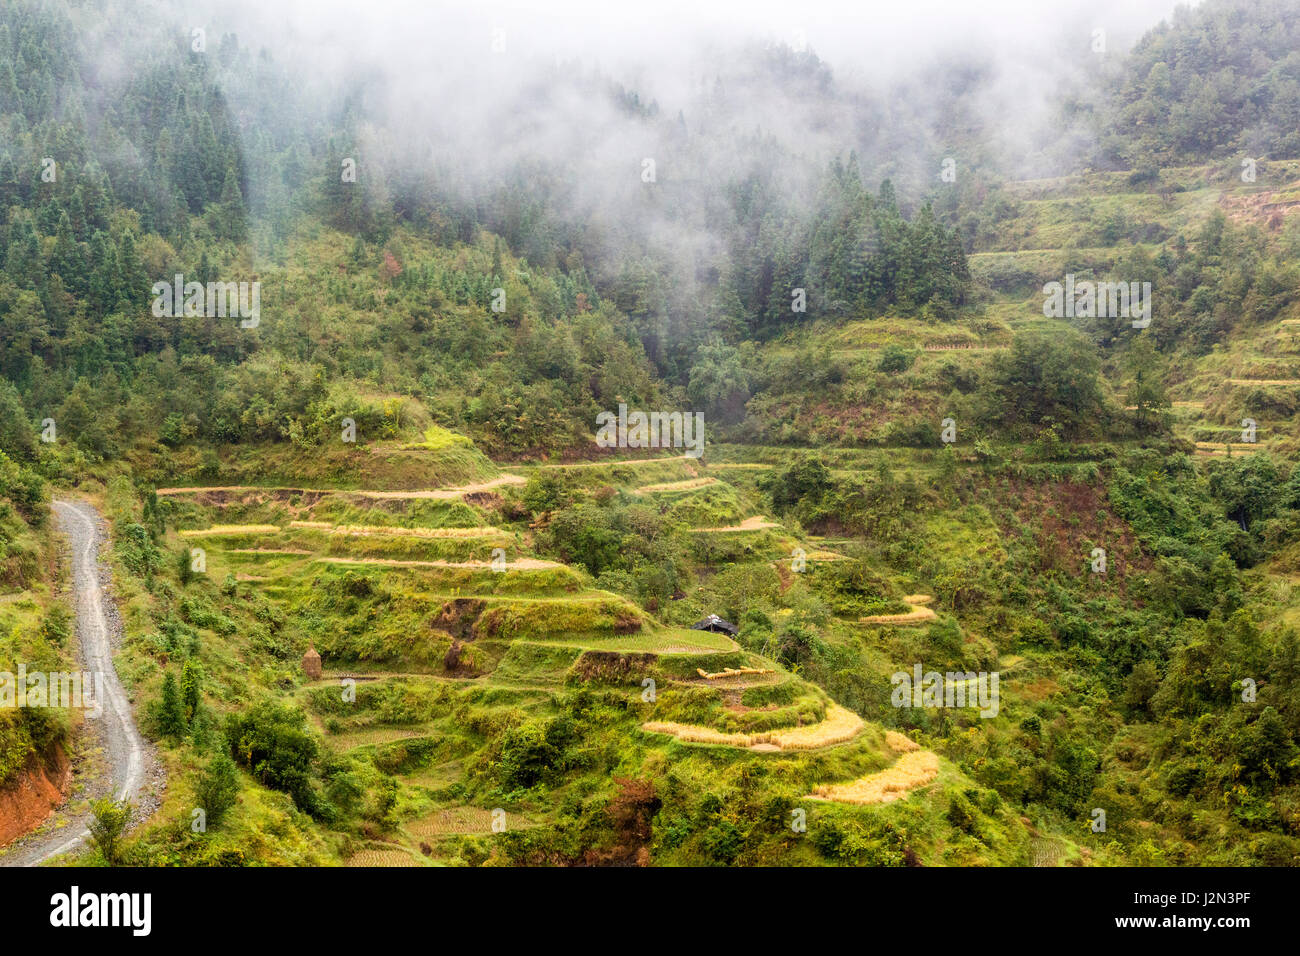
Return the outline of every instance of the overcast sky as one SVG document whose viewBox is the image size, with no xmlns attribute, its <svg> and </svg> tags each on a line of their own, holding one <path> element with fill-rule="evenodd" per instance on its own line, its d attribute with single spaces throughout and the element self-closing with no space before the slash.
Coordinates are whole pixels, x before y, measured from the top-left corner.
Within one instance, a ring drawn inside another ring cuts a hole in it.
<svg viewBox="0 0 1300 956">
<path fill-rule="evenodd" d="M 504 30 L 507 59 L 576 59 L 612 72 L 673 68 L 680 55 L 702 43 L 723 45 L 768 40 L 807 45 L 841 74 L 875 76 L 953 50 L 993 49 L 1011 59 L 1033 61 L 1044 56 L 1056 37 L 1077 32 L 1086 44 L 1093 29 L 1103 29 L 1116 49 L 1127 44 L 1175 9 L 1172 0 L 784 0 L 543 0 L 488 3 L 440 0 L 199 0 L 188 5 L 195 11 L 213 11 L 213 20 L 239 28 L 242 42 L 274 48 L 292 38 L 315 50 L 321 65 L 376 56 L 416 69 L 433 61 L 453 61 L 490 54 L 494 29 Z"/>
</svg>

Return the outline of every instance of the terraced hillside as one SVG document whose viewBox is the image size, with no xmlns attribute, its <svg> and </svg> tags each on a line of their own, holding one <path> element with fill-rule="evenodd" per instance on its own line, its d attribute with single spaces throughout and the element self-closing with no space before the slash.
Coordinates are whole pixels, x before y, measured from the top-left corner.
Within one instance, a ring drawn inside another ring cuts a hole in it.
<svg viewBox="0 0 1300 956">
<path fill-rule="evenodd" d="M 1141 337 L 1162 337 L 1159 297 L 1151 329 L 1110 334 L 1084 322 L 1043 318 L 1040 285 L 1059 271 L 1105 276 L 1141 245 L 1037 248 L 1097 220 L 1096 196 L 1135 197 L 1108 173 L 1009 187 L 1019 244 L 971 255 L 984 300 L 950 321 L 891 315 L 818 323 L 754 347 L 755 385 L 743 420 L 717 429 L 702 458 L 666 454 L 572 461 L 490 460 L 465 436 L 409 413 L 393 437 L 293 449 L 276 446 L 159 447 L 138 455 L 136 487 L 117 476 L 84 488 L 113 515 L 129 642 L 120 667 L 181 781 L 136 846 L 141 860 L 409 865 L 497 862 L 981 863 L 1179 861 L 1192 851 L 1186 820 L 1166 807 L 1170 783 L 1153 755 L 1172 739 L 1151 719 L 1168 711 L 1161 695 L 1195 665 L 1188 649 L 1225 629 L 1251 642 L 1297 616 L 1291 548 L 1236 578 L 1220 555 L 1245 562 L 1265 533 L 1231 513 L 1214 469 L 1257 452 L 1284 462 L 1296 436 L 1283 406 L 1288 318 L 1275 319 L 1264 338 L 1234 324 L 1217 345 L 1164 341 L 1149 362 L 1164 394 L 1133 401 L 1130 370 Z M 1171 236 L 1249 194 L 1206 168 L 1167 170 L 1134 207 Z M 199 840 L 167 826 L 194 802 L 216 738 L 246 740 L 240 804 L 221 828 Z M 1101 347 L 1094 391 L 1009 419 L 1003 411 L 1044 388 L 1016 379 L 1074 335 Z M 917 664 L 940 673 L 1000 675 L 993 710 L 896 707 L 892 679 Z M 1249 831 L 1240 810 L 1192 795 L 1198 815 L 1231 833 Z M 1223 845 L 1223 862 L 1282 852 L 1246 837 Z M 201 690 L 179 717 L 166 709 L 167 683 Z M 735 637 L 691 627 L 710 613 L 737 624 Z M 1200 183 L 1197 197 L 1161 195 L 1174 177 Z M 1243 417 L 1255 418 L 1257 442 L 1237 441 Z M 1142 666 L 1158 653 L 1174 654 L 1164 674 Z M 309 648 L 323 660 L 320 678 L 303 672 Z M 1093 832 L 1091 810 L 1105 808 L 1110 829 Z"/>
<path fill-rule="evenodd" d="M 575 845 L 573 831 L 603 800 L 633 799 L 633 781 L 665 769 L 680 783 L 683 814 L 699 792 L 758 774 L 773 781 L 745 799 L 764 801 L 765 838 L 741 843 L 729 808 L 713 831 L 655 851 L 666 859 L 694 860 L 722 834 L 754 860 L 817 854 L 792 822 L 804 796 L 835 780 L 881 772 L 895 760 L 884 730 L 841 706 L 802 674 L 798 656 L 771 639 L 759 644 L 689 627 L 708 607 L 741 619 L 745 593 L 726 592 L 722 580 L 758 583 L 754 598 L 802 592 L 794 579 L 825 563 L 846 560 L 794 526 L 746 515 L 760 507 L 751 469 L 713 468 L 700 460 L 668 459 L 516 468 L 524 483 L 509 477 L 462 489 L 313 489 L 248 486 L 164 487 L 153 505 L 169 529 L 158 545 L 203 566 L 187 575 L 163 631 L 134 649 L 137 686 L 157 685 L 176 639 L 201 642 L 215 722 L 262 684 L 282 688 L 354 788 L 364 825 L 335 851 L 352 866 L 479 862 L 492 854 L 533 861 Z M 522 500 L 557 482 L 570 494 L 609 496 L 662 517 L 694 569 L 718 568 L 694 594 L 676 593 L 657 612 L 608 589 L 581 566 L 554 559 L 547 512 L 530 512 Z M 906 849 L 930 861 L 1013 862 L 1025 854 L 1028 838 L 1018 819 L 989 793 L 982 798 L 988 827 L 1007 836 L 996 849 L 925 842 Z M 867 821 L 830 806 L 810 809 L 833 825 L 889 833 L 903 817 L 942 817 L 951 793 L 979 788 L 951 766 L 931 794 L 932 775 L 917 785 L 916 804 Z M 645 843 L 581 849 L 586 856 L 649 854 Z M 321 677 L 300 674 L 296 659 L 310 646 L 321 654 Z M 799 575 L 788 570 L 796 550 L 808 555 Z M 847 608 L 836 627 L 857 629 Z M 264 660 L 261 669 L 233 666 L 250 658 Z"/>
<path fill-rule="evenodd" d="M 122 842 L 96 843 L 77 862 L 143 865 L 1294 865 L 1300 861 L 1300 182 L 1294 12 L 1287 1 L 1208 0 L 1100 59 L 1066 40 L 1051 60 L 1078 88 L 1041 90 L 1049 129 L 1012 131 L 987 99 L 1010 74 L 944 63 L 879 91 L 806 51 L 766 42 L 699 61 L 716 80 L 670 95 L 649 78 L 528 65 L 506 57 L 448 111 L 422 97 L 385 119 L 383 70 L 336 98 L 286 33 L 212 28 L 212 54 L 180 44 L 188 25 L 136 16 L 134 0 L 17 0 L 0 8 L 0 665 L 57 670 L 75 658 L 46 511 L 53 495 L 89 500 L 105 515 L 122 641 L 114 662 L 169 783 Z M 73 711 L 7 706 L 0 715 L 0 824 L 16 832 L 60 798 L 62 768 L 96 759 Z M 705 424 L 703 437 L 604 435 L 614 408 Z M 1136 318 L 1064 293 L 1103 281 L 1144 292 Z M 484 129 L 517 131 L 492 148 L 456 141 L 467 101 Z M 233 282 L 262 287 L 257 317 L 214 308 Z M 123 68 L 104 69 L 91 15 L 119 28 Z M 156 278 L 204 287 L 178 309 L 154 305 Z M 638 173 L 627 144 L 662 164 Z"/>
</svg>

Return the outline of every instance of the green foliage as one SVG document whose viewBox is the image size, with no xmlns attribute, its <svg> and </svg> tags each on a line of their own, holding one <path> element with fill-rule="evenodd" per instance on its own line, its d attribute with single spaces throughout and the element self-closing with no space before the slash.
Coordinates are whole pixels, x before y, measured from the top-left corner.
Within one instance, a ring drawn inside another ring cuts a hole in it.
<svg viewBox="0 0 1300 956">
<path fill-rule="evenodd" d="M 913 350 L 891 342 L 881 350 L 881 354 L 876 366 L 879 371 L 892 374 L 904 372 L 910 369 L 915 362 L 917 353 Z"/>
<path fill-rule="evenodd" d="M 1079 334 L 1022 333 L 1014 339 L 1010 359 L 999 366 L 991 383 L 989 418 L 1010 429 L 1021 430 L 1027 425 L 1036 426 L 1059 422 L 1070 437 L 1094 433 L 1104 414 L 1104 403 L 1099 379 L 1100 363 L 1092 346 Z"/>
<path fill-rule="evenodd" d="M 1191 158 L 1219 157 L 1252 143 L 1259 154 L 1293 156 L 1300 150 L 1300 117 L 1292 93 L 1296 89 L 1291 57 L 1300 37 L 1293 19 L 1285 15 L 1286 5 L 1272 0 L 1262 4 L 1233 0 L 1187 10 L 1148 34 L 1134 51 L 1127 68 L 1113 77 L 1110 90 L 1115 125 L 1102 144 L 1102 155 L 1115 158 L 1131 168 L 1141 162 L 1165 165 L 1184 164 Z M 1151 124 L 1143 121 L 1158 114 L 1168 121 Z"/>
<path fill-rule="evenodd" d="M 453 176 L 338 177 L 351 143 L 389 135 L 313 107 L 295 70 L 228 37 L 199 65 L 179 47 L 122 49 L 148 69 L 104 74 L 91 40 L 62 5 L 21 1 L 0 18 L 0 661 L 60 665 L 74 633 L 54 580 L 48 489 L 106 491 L 126 641 L 117 661 L 173 764 L 188 769 L 215 833 L 201 841 L 162 825 L 142 835 L 138 858 L 155 864 L 323 862 L 443 809 L 520 804 L 530 826 L 439 842 L 440 859 L 458 862 L 711 864 L 978 865 L 1026 860 L 1023 818 L 1092 849 L 1091 862 L 1294 864 L 1300 787 L 1300 652 L 1289 579 L 1300 547 L 1300 468 L 1294 467 L 1296 400 L 1294 358 L 1300 228 L 1285 219 L 1300 141 L 1294 19 L 1286 5 L 1223 0 L 1180 12 L 1082 85 L 1059 143 L 1096 142 L 1088 173 L 1003 183 L 988 127 L 962 130 L 958 182 L 866 180 L 915 165 L 898 142 L 951 142 L 951 132 L 880 122 L 879 146 L 832 122 L 846 156 L 820 169 L 766 133 L 738 143 L 760 162 L 718 169 L 681 149 L 673 182 L 635 217 L 588 216 L 546 164 L 492 167 L 465 197 Z M 590 454 L 594 416 L 619 405 L 705 412 L 709 462 L 552 466 Z M 806 839 L 791 836 L 789 811 L 820 783 L 858 779 L 888 766 L 884 727 L 904 728 L 946 760 L 934 786 L 880 808 L 819 805 Z M 640 729 L 650 718 L 756 732 L 820 721 L 831 698 L 873 721 L 857 740 L 816 752 L 773 755 L 685 742 Z M 226 318 L 151 316 L 145 293 L 155 279 L 244 280 L 255 264 L 276 320 L 249 330 Z M 889 673 L 909 663 L 1005 672 L 999 716 L 890 707 Z M 1153 283 L 1155 323 L 1139 336 L 1124 315 L 1059 323 L 1036 318 L 1039 286 L 1064 274 Z M 747 62 L 746 81 L 808 95 L 808 116 L 877 112 L 813 56 L 772 49 Z M 0 781 L 10 781 L 67 735 L 66 715 L 28 708 L 0 715 Z M 350 704 L 332 687 L 306 687 L 297 660 L 310 641 L 332 661 L 413 675 L 363 683 Z M 367 499 L 288 489 L 427 489 L 486 481 L 519 464 L 526 486 L 446 500 Z M 571 565 L 499 575 L 478 567 L 332 565 L 317 557 L 481 562 L 498 546 Z M 214 577 L 193 574 L 180 530 L 238 521 L 275 523 L 282 531 L 213 536 Z M 335 535 L 293 519 L 399 528 L 503 527 L 493 538 Z M 1185 439 L 1218 440 L 1248 414 L 1261 420 L 1259 454 L 1195 458 Z M 106 863 L 124 861 L 122 807 L 96 805 L 97 846 Z M 902 612 L 909 591 L 933 593 L 935 622 L 861 627 L 861 616 Z M 183 483 L 263 488 L 226 504 L 148 490 Z M 742 650 L 681 628 L 711 611 L 738 622 Z M 739 127 L 720 84 L 691 143 Z M 630 123 L 659 124 L 658 107 L 621 88 L 608 94 Z M 698 672 L 754 665 L 769 672 L 751 683 L 711 686 Z M 1104 844 L 1077 827 L 1095 805 L 1117 823 Z M 780 528 L 713 532 L 758 513 L 783 516 Z M 226 746 L 199 768 L 218 711 Z M 701 470 L 717 484 L 653 491 Z M 1235 175 L 1246 155 L 1259 158 L 1258 188 Z M 710 240 L 685 249 L 656 237 L 696 233 Z M 936 429 L 952 416 L 959 441 L 941 449 Z M 1087 571 L 1092 547 L 1107 549 L 1106 574 Z M 299 700 L 330 730 L 323 750 Z M 57 152 L 57 183 L 31 174 Z M 639 678 L 654 674 L 658 700 L 638 697 Z M 811 553 L 802 574 L 787 570 L 794 547 Z M 60 438 L 47 446 L 36 424 L 49 416 Z M 357 425 L 357 445 L 339 441 L 345 418 Z M 122 7 L 96 7 L 110 30 Z"/>
<path fill-rule="evenodd" d="M 91 806 L 92 816 L 89 826 L 91 843 L 108 866 L 117 866 L 123 861 L 124 851 L 124 836 L 132 815 L 132 806 L 128 803 L 105 798 L 94 801 Z"/>
<path fill-rule="evenodd" d="M 749 397 L 748 377 L 740 353 L 737 349 L 719 344 L 707 344 L 700 347 L 695 364 L 690 370 L 687 392 L 695 409 L 704 411 L 706 422 L 716 419 L 726 422 L 737 422 L 743 417 L 745 403 Z"/>
<path fill-rule="evenodd" d="M 205 811 L 207 825 L 212 828 L 219 827 L 226 814 L 237 803 L 240 786 L 236 765 L 227 753 L 219 752 L 208 764 L 195 779 L 194 790 L 197 806 Z"/>
<path fill-rule="evenodd" d="M 242 712 L 228 715 L 224 730 L 227 743 L 235 760 L 265 785 L 288 793 L 301 811 L 312 813 L 322 808 L 312 782 L 312 772 L 319 755 L 318 744 L 307 728 L 305 714 L 300 710 L 273 700 L 261 700 Z"/>
<path fill-rule="evenodd" d="M 164 676 L 161 687 L 161 695 L 153 711 L 155 724 L 160 735 L 174 739 L 178 739 L 186 733 L 187 723 L 181 697 L 174 674 L 168 671 Z"/>
<path fill-rule="evenodd" d="M 770 495 L 775 509 L 781 514 L 806 501 L 812 504 L 820 503 L 832 486 L 830 474 L 823 461 L 817 455 L 802 455 L 784 471 L 774 473 L 761 479 L 760 487 Z"/>
</svg>

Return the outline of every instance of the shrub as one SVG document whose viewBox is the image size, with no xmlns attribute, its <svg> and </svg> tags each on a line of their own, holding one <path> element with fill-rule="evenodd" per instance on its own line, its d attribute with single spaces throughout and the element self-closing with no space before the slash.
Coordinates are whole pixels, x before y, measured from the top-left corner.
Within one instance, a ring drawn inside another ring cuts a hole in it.
<svg viewBox="0 0 1300 956">
<path fill-rule="evenodd" d="M 230 808 L 234 806 L 240 789 L 236 765 L 227 753 L 219 753 L 198 776 L 194 784 L 195 795 L 198 805 L 205 812 L 207 825 L 214 827 L 218 826 Z"/>
<path fill-rule="evenodd" d="M 289 793 L 298 809 L 310 813 L 318 812 L 319 807 L 311 779 L 311 773 L 319 755 L 318 743 L 308 732 L 304 713 L 293 707 L 263 700 L 242 713 L 228 716 L 225 731 L 227 742 L 233 757 L 265 785 Z"/>
<path fill-rule="evenodd" d="M 899 373 L 909 370 L 915 361 L 916 352 L 899 345 L 890 343 L 882 349 L 880 358 L 877 364 L 877 369 L 882 372 L 889 373 Z"/>
<path fill-rule="evenodd" d="M 95 801 L 92 805 L 92 819 L 89 824 L 89 828 L 92 845 L 98 850 L 106 863 L 112 865 L 120 864 L 123 854 L 123 838 L 131 817 L 132 806 L 128 803 L 105 798 Z"/>
</svg>

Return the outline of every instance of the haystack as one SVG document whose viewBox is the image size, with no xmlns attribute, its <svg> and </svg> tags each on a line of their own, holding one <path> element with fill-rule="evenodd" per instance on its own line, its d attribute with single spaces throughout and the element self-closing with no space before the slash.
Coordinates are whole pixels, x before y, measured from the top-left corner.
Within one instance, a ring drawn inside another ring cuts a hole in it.
<svg viewBox="0 0 1300 956">
<path fill-rule="evenodd" d="M 305 675 L 312 680 L 319 680 L 322 676 L 322 658 L 312 645 L 304 655 L 302 661 L 302 668 Z"/>
</svg>

